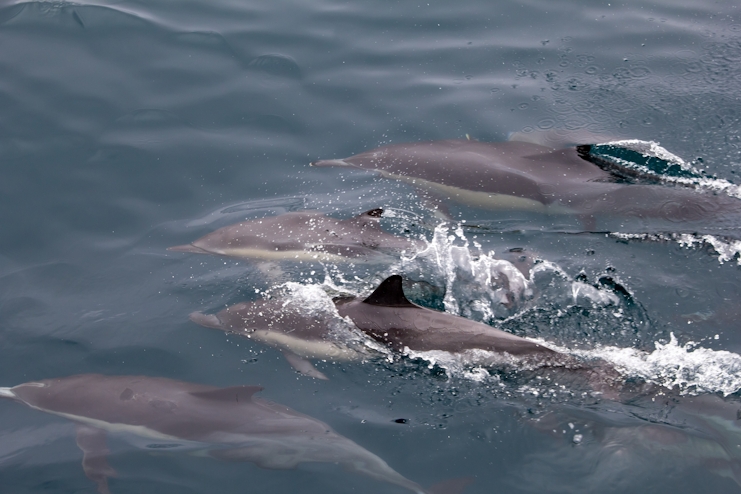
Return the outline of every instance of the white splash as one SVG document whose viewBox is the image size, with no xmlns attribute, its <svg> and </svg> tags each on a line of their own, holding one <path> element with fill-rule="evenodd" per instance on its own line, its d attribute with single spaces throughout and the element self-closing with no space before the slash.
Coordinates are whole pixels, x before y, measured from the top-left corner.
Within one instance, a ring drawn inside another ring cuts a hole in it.
<svg viewBox="0 0 741 494">
<path fill-rule="evenodd" d="M 615 232 L 608 235 L 625 240 L 644 240 L 674 242 L 685 248 L 695 248 L 699 246 L 710 246 L 718 256 L 718 260 L 720 264 L 736 260 L 737 264 L 741 266 L 741 241 L 735 240 L 724 240 L 711 235 L 683 234 L 643 234 L 621 233 Z"/>
<path fill-rule="evenodd" d="M 688 342 L 681 345 L 672 332 L 669 343 L 664 344 L 656 342 L 654 352 L 646 352 L 631 348 L 624 348 L 605 346 L 590 350 L 571 350 L 543 341 L 538 342 L 555 350 L 588 359 L 599 358 L 611 364 L 627 378 L 634 377 L 642 378 L 648 382 L 668 388 L 678 387 L 682 394 L 713 393 L 721 393 L 726 396 L 741 390 L 741 355 L 723 350 L 714 350 L 697 346 L 697 342 Z"/>
<path fill-rule="evenodd" d="M 435 228 L 433 236 L 425 248 L 402 259 L 400 266 L 402 272 L 408 271 L 410 266 L 421 267 L 423 272 L 433 273 L 441 279 L 445 288 L 444 305 L 446 312 L 458 315 L 468 315 L 458 300 L 461 293 L 465 292 L 467 300 L 473 300 L 471 308 L 481 313 L 486 321 L 495 319 L 497 305 L 511 306 L 514 302 L 532 296 L 531 281 L 516 266 L 509 261 L 497 258 L 494 251 L 485 252 L 480 244 L 474 240 L 472 247 L 461 226 L 442 223 Z"/>
<path fill-rule="evenodd" d="M 721 393 L 726 396 L 741 390 L 741 355 L 723 350 L 714 350 L 701 347 L 695 342 L 680 343 L 672 333 L 668 343 L 655 342 L 655 351 L 647 352 L 632 348 L 604 346 L 584 350 L 567 348 L 541 339 L 527 338 L 533 341 L 559 352 L 572 355 L 586 361 L 602 360 L 613 366 L 627 378 L 637 378 L 668 388 L 677 387 L 682 394 Z M 343 319 L 337 312 L 328 291 L 336 291 L 337 287 L 328 277 L 325 283 L 311 285 L 289 282 L 278 288 L 279 295 L 285 298 L 285 305 L 294 304 L 304 313 L 328 317 L 330 321 L 330 333 L 337 339 L 354 348 L 361 347 L 393 360 L 392 351 L 363 334 L 349 319 Z M 520 361 L 508 355 L 477 349 L 456 353 L 441 351 L 414 351 L 407 348 L 401 354 L 407 358 L 424 360 L 430 368 L 439 366 L 451 377 L 481 382 L 502 384 L 499 377 L 490 375 L 487 369 L 523 365 Z M 612 295 L 575 281 L 573 290 L 583 289 L 583 285 L 593 289 L 595 293 L 588 290 L 590 298 L 599 303 L 610 304 Z"/>
<path fill-rule="evenodd" d="M 607 142 L 603 144 L 634 150 L 646 156 L 655 157 L 662 160 L 677 164 L 683 169 L 689 172 L 698 173 L 695 169 L 681 158 L 662 147 L 659 142 L 651 141 L 644 141 L 637 139 L 627 139 Z"/>
<path fill-rule="evenodd" d="M 579 303 L 580 299 L 585 298 L 591 301 L 594 305 L 598 306 L 619 305 L 620 301 L 619 297 L 614 293 L 605 290 L 601 290 L 591 285 L 582 282 L 574 281 L 571 285 L 573 303 L 575 304 Z"/>
<path fill-rule="evenodd" d="M 513 296 L 522 298 L 530 296 L 541 276 L 556 275 L 558 289 L 565 297 L 565 303 L 583 304 L 586 300 L 598 307 L 621 306 L 621 299 L 613 291 L 602 289 L 581 281 L 574 281 L 556 264 L 540 259 L 533 263 L 526 278 L 511 262 L 496 258 L 494 251 L 485 252 L 477 242 L 467 239 L 460 225 L 440 224 L 435 228 L 433 237 L 422 250 L 402 259 L 399 265 L 391 267 L 390 272 L 405 272 L 418 269 L 432 283 L 445 286 L 444 304 L 446 312 L 470 317 L 468 312 L 473 310 L 479 313 L 474 319 L 484 321 L 495 313 L 495 305 L 504 303 Z M 588 350 L 567 348 L 538 338 L 531 340 L 557 351 L 589 361 L 600 359 L 612 365 L 627 378 L 639 378 L 667 388 L 678 387 L 682 393 L 720 393 L 728 395 L 741 390 L 741 355 L 726 351 L 703 348 L 692 341 L 681 345 L 672 333 L 669 343 L 656 342 L 654 352 L 614 346 L 600 346 Z M 329 294 L 344 293 L 358 294 L 368 289 L 367 280 L 343 278 L 341 273 L 325 271 L 323 282 L 318 272 L 314 284 L 284 283 L 273 292 L 301 308 L 304 313 L 330 315 L 332 333 L 344 342 L 362 346 L 392 360 L 399 357 L 363 333 L 350 321 L 339 316 Z M 417 352 L 406 349 L 402 356 L 427 362 L 429 367 L 440 366 L 451 377 L 475 381 L 502 384 L 496 375 L 491 376 L 487 369 L 521 364 L 508 356 L 482 350 L 470 350 L 456 354 L 442 351 Z M 664 234 L 660 235 L 614 233 L 617 238 L 671 241 L 690 248 L 700 244 L 711 245 L 718 253 L 720 262 L 732 261 L 741 251 L 741 242 L 726 242 L 709 235 Z M 465 294 L 466 303 L 456 299 L 461 294 Z"/>
<path fill-rule="evenodd" d="M 369 350 L 374 353 L 389 355 L 391 351 L 386 347 L 376 342 L 360 331 L 350 319 L 340 316 L 332 299 L 328 292 L 335 292 L 340 291 L 328 274 L 322 284 L 303 284 L 295 282 L 287 282 L 271 290 L 265 295 L 270 297 L 277 295 L 283 302 L 283 307 L 289 307 L 301 314 L 326 322 L 328 329 L 327 336 L 332 340 L 360 353 L 367 354 Z"/>
<path fill-rule="evenodd" d="M 478 349 L 471 349 L 458 353 L 452 353 L 438 350 L 424 351 L 415 351 L 405 347 L 402 354 L 411 359 L 419 359 L 426 362 L 429 370 L 437 366 L 445 370 L 448 376 L 479 382 L 499 381 L 499 377 L 494 377 L 487 371 L 487 367 L 501 366 L 516 363 L 515 359 L 505 354 L 500 354 Z"/>
<path fill-rule="evenodd" d="M 649 141 L 644 141 L 636 139 L 629 139 L 607 142 L 603 144 L 630 149 L 647 156 L 655 157 L 659 159 L 673 163 L 679 166 L 684 170 L 698 176 L 702 173 L 689 163 L 660 146 L 659 142 Z M 665 175 L 662 180 L 679 184 L 691 186 L 697 186 L 706 189 L 724 193 L 732 197 L 741 198 L 741 187 L 723 179 L 705 177 L 699 178 L 669 177 Z M 653 173 L 645 167 L 633 165 L 636 169 L 642 169 L 649 175 Z"/>
<path fill-rule="evenodd" d="M 589 350 L 573 350 L 539 339 L 530 339 L 556 351 L 572 355 L 587 361 L 602 360 L 612 365 L 626 378 L 641 378 L 647 382 L 670 389 L 676 387 L 682 394 L 721 393 L 725 396 L 741 391 L 741 355 L 726 351 L 698 347 L 694 341 L 681 345 L 672 333 L 670 342 L 664 344 L 656 342 L 654 352 L 646 352 L 631 348 L 604 346 Z M 417 358 L 428 362 L 428 367 L 440 366 L 451 377 L 481 382 L 499 381 L 498 377 L 490 375 L 486 368 L 518 365 L 517 360 L 511 357 L 482 350 L 470 350 L 456 354 L 440 351 L 429 351 L 421 352 L 405 349 L 404 356 L 411 358 Z M 545 392 L 537 386 L 529 386 L 526 392 L 536 394 Z"/>
<path fill-rule="evenodd" d="M 677 240 L 680 245 L 687 247 L 692 247 L 697 244 L 706 244 L 712 246 L 713 250 L 718 254 L 718 259 L 721 264 L 736 259 L 738 264 L 741 265 L 741 241 L 736 240 L 730 241 L 725 241 L 717 238 L 711 235 L 705 235 L 701 236 L 689 234 L 681 234 Z"/>
<path fill-rule="evenodd" d="M 312 284 L 303 284 L 295 282 L 286 282 L 278 287 L 281 295 L 284 298 L 283 307 L 292 306 L 305 314 L 326 313 L 339 315 L 331 299 L 323 289 L 322 285 Z"/>
</svg>

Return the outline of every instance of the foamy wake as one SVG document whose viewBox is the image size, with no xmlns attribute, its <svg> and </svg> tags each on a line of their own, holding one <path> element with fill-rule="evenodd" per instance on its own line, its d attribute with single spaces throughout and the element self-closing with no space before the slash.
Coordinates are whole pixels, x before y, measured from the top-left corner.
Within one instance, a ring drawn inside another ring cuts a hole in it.
<svg viewBox="0 0 741 494">
<path fill-rule="evenodd" d="M 655 343 L 656 349 L 652 352 L 644 352 L 636 349 L 605 346 L 590 350 L 573 350 L 538 339 L 533 340 L 556 351 L 573 355 L 588 361 L 600 359 L 614 366 L 626 379 L 639 378 L 651 383 L 667 388 L 678 388 L 682 394 L 721 393 L 725 396 L 738 392 L 741 388 L 741 355 L 722 350 L 714 350 L 698 347 L 692 342 L 681 345 L 672 333 L 671 339 L 667 344 Z M 517 365 L 517 360 L 481 350 L 472 350 L 458 354 L 439 351 L 416 352 L 407 349 L 404 353 L 407 357 L 427 361 L 429 369 L 437 366 L 444 369 L 449 376 L 478 382 L 499 381 L 498 377 L 490 375 L 487 369 L 504 365 Z"/>
<path fill-rule="evenodd" d="M 680 344 L 672 332 L 669 343 L 656 342 L 654 352 L 646 352 L 632 348 L 623 348 L 611 346 L 602 346 L 589 350 L 571 350 L 543 341 L 538 342 L 553 349 L 587 359 L 601 359 L 611 364 L 627 378 L 642 378 L 648 382 L 668 388 L 677 387 L 682 394 L 711 393 L 721 393 L 726 396 L 741 390 L 741 355 L 723 350 L 714 350 L 701 347 L 695 342 Z"/>
<path fill-rule="evenodd" d="M 540 339 L 531 340 L 559 352 L 572 355 L 588 362 L 600 359 L 614 366 L 626 379 L 637 378 L 668 388 L 677 387 L 682 394 L 721 393 L 726 396 L 741 391 L 741 355 L 723 350 L 714 350 L 698 346 L 694 341 L 681 344 L 672 333 L 668 343 L 655 342 L 655 351 L 646 352 L 632 348 L 624 348 L 613 346 L 599 346 L 593 349 L 582 350 L 568 348 Z M 278 288 L 279 295 L 286 298 L 286 305 L 295 304 L 302 307 L 302 311 L 329 319 L 333 339 L 341 341 L 355 349 L 364 348 L 368 354 L 393 359 L 391 352 L 358 330 L 350 321 L 339 316 L 327 291 L 335 291 L 339 289 L 329 277 L 323 284 L 307 285 L 290 282 Z M 478 382 L 499 382 L 499 378 L 491 375 L 487 369 L 518 366 L 517 359 L 493 352 L 475 349 L 459 353 L 436 351 L 419 352 L 406 349 L 402 356 L 412 359 L 420 359 L 428 363 L 429 369 L 437 366 L 445 370 L 448 376 Z"/>
<path fill-rule="evenodd" d="M 741 266 L 741 241 L 735 240 L 726 240 L 710 235 L 684 234 L 669 233 L 657 234 L 643 234 L 621 233 L 610 233 L 611 236 L 627 240 L 642 240 L 674 242 L 685 248 L 694 248 L 706 246 L 710 246 L 718 256 L 718 260 L 721 264 L 735 260 Z"/>
<path fill-rule="evenodd" d="M 702 172 L 686 161 L 661 147 L 659 143 L 652 141 L 645 141 L 634 139 L 605 142 L 602 144 L 630 149 L 639 152 L 645 156 L 654 157 L 679 166 L 682 170 L 691 174 L 693 178 L 667 176 L 663 174 L 662 181 L 696 187 L 726 194 L 732 197 L 741 198 L 741 187 L 723 179 L 714 178 L 703 176 Z M 641 171 L 647 176 L 653 175 L 653 171 L 644 166 L 633 163 L 626 163 L 626 167 Z"/>
<path fill-rule="evenodd" d="M 459 302 L 458 294 L 465 293 L 465 300 L 480 300 L 475 319 L 486 320 L 496 312 L 496 306 L 514 296 L 520 298 L 529 296 L 540 275 L 545 272 L 552 273 L 564 282 L 560 289 L 574 304 L 588 302 L 598 306 L 620 307 L 622 301 L 611 291 L 569 279 L 557 265 L 541 260 L 532 264 L 528 278 L 510 262 L 496 258 L 494 252 L 484 252 L 479 244 L 466 238 L 460 226 L 438 225 L 426 248 L 402 260 L 400 264 L 391 268 L 392 272 L 408 272 L 408 268 L 413 267 L 433 284 L 445 287 L 444 305 L 447 312 L 469 317 L 470 308 Z M 652 353 L 636 349 L 604 345 L 589 349 L 572 349 L 539 339 L 532 340 L 552 349 L 588 361 L 600 359 L 614 366 L 626 379 L 637 378 L 668 388 L 676 387 L 683 393 L 720 393 L 727 395 L 741 391 L 741 355 L 727 351 L 704 348 L 693 342 L 681 344 L 672 333 L 668 343 L 656 342 Z M 343 278 L 342 274 L 325 270 L 323 281 L 319 271 L 310 284 L 288 282 L 272 289 L 265 295 L 283 298 L 287 306 L 299 307 L 302 312 L 328 321 L 332 338 L 356 349 L 362 347 L 368 353 L 393 360 L 398 357 L 363 333 L 348 319 L 342 318 L 337 312 L 331 297 L 339 293 L 361 294 L 371 288 L 365 280 Z M 482 350 L 472 350 L 454 354 L 441 351 L 416 352 L 407 349 L 402 355 L 407 358 L 423 360 L 431 368 L 439 366 L 451 377 L 481 382 L 492 382 L 500 380 L 488 371 L 493 368 L 517 367 L 519 362 L 509 357 Z M 741 242 L 723 242 L 711 236 L 669 235 L 654 240 L 671 240 L 689 248 L 700 243 L 711 245 L 718 253 L 720 262 L 732 261 L 741 251 Z M 614 234 L 626 238 L 647 238 L 642 235 Z"/>
</svg>

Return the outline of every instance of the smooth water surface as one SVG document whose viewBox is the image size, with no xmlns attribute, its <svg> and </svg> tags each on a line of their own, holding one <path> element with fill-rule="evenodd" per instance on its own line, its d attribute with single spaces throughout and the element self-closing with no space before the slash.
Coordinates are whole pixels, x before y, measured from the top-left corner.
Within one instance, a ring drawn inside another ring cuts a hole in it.
<svg viewBox="0 0 741 494">
<path fill-rule="evenodd" d="M 734 225 L 667 225 L 647 231 L 615 221 L 607 232 L 581 233 L 578 219 L 474 210 L 450 203 L 451 222 L 432 215 L 413 188 L 356 170 L 308 167 L 317 158 L 342 158 L 386 144 L 456 138 L 503 141 L 513 133 L 557 136 L 572 142 L 603 142 L 623 137 L 655 141 L 712 177 L 734 183 L 741 172 L 741 19 L 735 2 L 435 1 L 125 1 L 77 2 L 55 1 L 3 2 L 0 11 L 0 277 L 0 386 L 10 386 L 34 380 L 88 372 L 156 376 L 214 385 L 261 384 L 263 396 L 323 421 L 425 487 L 450 478 L 472 477 L 466 492 L 740 492 L 741 466 L 738 424 L 692 425 L 665 399 L 625 405 L 585 396 L 565 386 L 525 383 L 460 362 L 417 355 L 373 359 L 363 363 L 317 363 L 330 380 L 320 381 L 297 374 L 275 349 L 198 326 L 187 319 L 192 311 L 214 312 L 289 281 L 366 293 L 388 273 L 426 280 L 435 290 L 418 292 L 416 302 L 470 317 L 587 357 L 602 357 L 619 366 L 627 379 L 641 379 L 710 397 L 737 409 L 741 382 L 739 246 Z M 245 219 L 311 208 L 344 218 L 379 206 L 394 213 L 382 223 L 392 231 L 422 234 L 430 244 L 424 256 L 356 266 L 265 264 L 166 251 L 221 227 Z M 182 454 L 153 454 L 111 437 L 112 492 L 406 492 L 326 464 L 306 464 L 288 472 Z M 4 400 L 0 405 L 0 475 L 3 492 L 96 492 L 82 470 L 72 422 Z M 475 275 L 511 249 L 522 249 L 533 260 L 534 276 L 509 305 L 502 305 L 501 290 Z"/>
</svg>

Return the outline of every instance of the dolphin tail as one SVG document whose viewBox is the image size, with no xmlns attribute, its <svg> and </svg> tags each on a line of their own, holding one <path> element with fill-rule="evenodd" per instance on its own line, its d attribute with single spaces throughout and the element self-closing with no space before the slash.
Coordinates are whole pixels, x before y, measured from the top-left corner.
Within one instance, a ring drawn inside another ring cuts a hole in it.
<svg viewBox="0 0 741 494">
<path fill-rule="evenodd" d="M 11 399 L 16 397 L 17 396 L 13 393 L 12 388 L 6 387 L 0 387 L 0 397 L 7 398 L 11 398 Z"/>
<path fill-rule="evenodd" d="M 208 254 L 205 250 L 199 248 L 191 244 L 186 244 L 182 245 L 174 246 L 166 248 L 168 251 L 183 252 L 191 253 Z"/>
<path fill-rule="evenodd" d="M 217 329 L 223 329 L 222 323 L 216 315 L 210 314 L 204 314 L 200 312 L 194 312 L 189 315 L 189 319 L 199 325 L 210 328 Z"/>
</svg>

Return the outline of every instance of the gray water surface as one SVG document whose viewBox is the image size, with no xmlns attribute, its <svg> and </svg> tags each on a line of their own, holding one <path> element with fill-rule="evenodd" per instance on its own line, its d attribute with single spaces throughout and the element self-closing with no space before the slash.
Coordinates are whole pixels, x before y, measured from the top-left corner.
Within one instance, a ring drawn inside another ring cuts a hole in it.
<svg viewBox="0 0 741 494">
<path fill-rule="evenodd" d="M 317 381 L 295 373 L 276 350 L 202 328 L 187 320 L 191 311 L 214 312 L 282 282 L 323 283 L 325 266 L 276 266 L 165 251 L 230 223 L 294 210 L 315 209 L 344 218 L 378 206 L 423 220 L 419 232 L 432 241 L 435 221 L 411 187 L 353 170 L 308 167 L 315 158 L 341 158 L 386 144 L 456 138 L 503 141 L 513 133 L 553 133 L 577 141 L 635 138 L 655 142 L 713 176 L 733 183 L 741 172 L 741 20 L 735 2 L 445 1 L 121 1 L 105 2 L 3 2 L 0 6 L 0 331 L 0 386 L 87 372 L 158 376 L 222 386 L 259 383 L 263 396 L 321 420 L 380 457 L 406 477 L 426 487 L 449 478 L 473 477 L 465 493 L 650 492 L 658 493 L 739 492 L 739 434 L 686 427 L 665 402 L 620 405 L 525 389 L 505 376 L 479 381 L 418 358 L 316 364 L 331 380 Z M 696 235 L 692 246 L 670 235 L 695 233 L 678 224 L 633 237 L 579 232 L 579 220 L 475 210 L 450 204 L 452 245 L 437 244 L 445 252 L 464 243 L 452 223 L 467 220 L 464 237 L 498 253 L 522 247 L 553 269 L 536 279 L 532 296 L 486 321 L 516 334 L 599 355 L 602 347 L 649 352 L 662 345 L 666 353 L 648 372 L 663 383 L 737 403 L 740 385 L 739 266 L 728 225 L 701 225 L 720 245 Z M 308 464 L 287 472 L 181 454 L 151 454 L 113 437 L 110 461 L 119 474 L 110 481 L 112 492 L 405 492 L 330 465 Z M 84 476 L 71 422 L 3 400 L 0 404 L 0 474 L 3 492 L 95 492 L 95 485 Z M 464 316 L 485 320 L 472 304 L 486 291 L 473 282 L 446 285 L 444 271 L 423 262 L 401 274 L 421 276 L 454 295 Z M 350 287 L 363 292 L 399 265 L 391 263 L 353 268 L 360 281 Z M 576 281 L 620 297 L 605 305 L 573 295 Z M 619 282 L 628 297 L 599 282 L 605 275 Z M 444 309 L 442 297 L 419 297 L 416 302 Z M 642 376 L 634 362 L 626 374 Z M 684 348 L 691 341 L 705 353 Z"/>
</svg>

